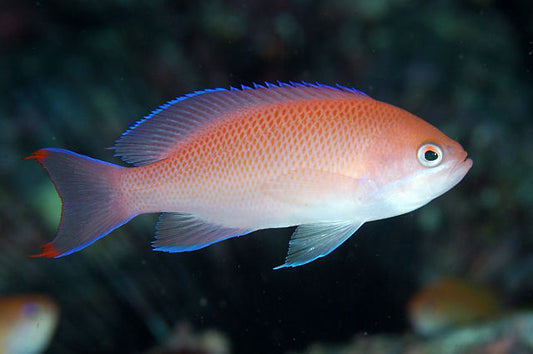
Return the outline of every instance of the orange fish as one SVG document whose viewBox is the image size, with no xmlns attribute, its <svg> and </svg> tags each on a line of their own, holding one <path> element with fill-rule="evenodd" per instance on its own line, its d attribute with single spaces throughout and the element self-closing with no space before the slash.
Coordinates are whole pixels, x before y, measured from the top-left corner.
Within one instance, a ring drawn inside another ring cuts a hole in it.
<svg viewBox="0 0 533 354">
<path fill-rule="evenodd" d="M 48 297 L 43 295 L 14 295 L 10 296 L 0 297 L 0 353 L 7 354 L 36 354 L 44 352 L 53 336 L 59 317 L 59 311 L 58 307 L 54 301 Z"/>
<path fill-rule="evenodd" d="M 161 212 L 153 245 L 156 250 L 174 252 L 197 250 L 222 240 L 247 234 L 256 230 L 299 225 L 292 236 L 285 263 L 277 268 L 298 266 L 327 255 L 347 239 L 365 222 L 399 215 L 419 208 L 456 185 L 473 165 L 460 145 L 429 124 L 404 110 L 376 100 L 355 89 L 304 83 L 279 84 L 261 86 L 207 90 L 193 93 L 169 102 L 133 126 L 116 141 L 114 154 L 136 167 L 126 168 L 93 159 L 62 149 L 42 149 L 27 157 L 37 160 L 48 172 L 62 200 L 62 214 L 56 238 L 44 246 L 40 256 L 59 257 L 82 249 L 139 214 Z"/>
<path fill-rule="evenodd" d="M 477 321 L 487 320 L 496 316 L 501 310 L 498 300 L 494 294 L 487 288 L 460 279 L 449 277 L 444 277 L 429 285 L 423 288 L 412 297 L 408 304 L 408 314 L 411 323 L 417 333 L 428 336 L 433 335 L 452 328 L 473 323 Z"/>
</svg>

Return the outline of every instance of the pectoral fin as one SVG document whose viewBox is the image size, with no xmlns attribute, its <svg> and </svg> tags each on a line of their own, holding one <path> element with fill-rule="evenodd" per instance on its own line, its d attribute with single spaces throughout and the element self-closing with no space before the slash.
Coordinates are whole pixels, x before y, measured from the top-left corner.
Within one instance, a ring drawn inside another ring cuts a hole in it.
<svg viewBox="0 0 533 354">
<path fill-rule="evenodd" d="M 313 169 L 297 169 L 281 175 L 266 183 L 262 186 L 262 190 L 273 198 L 290 204 L 294 206 L 305 205 L 305 206 L 322 205 L 328 201 L 334 201 L 338 203 L 344 200 L 351 201 L 357 199 L 361 201 L 370 198 L 376 190 L 376 186 L 375 182 L 365 177 L 357 178 L 337 173 Z"/>
<path fill-rule="evenodd" d="M 351 221 L 347 222 L 321 223 L 300 225 L 294 232 L 289 243 L 289 248 L 285 263 L 273 269 L 278 269 L 286 267 L 296 267 L 311 262 L 316 259 L 325 256 L 331 252 L 350 237 L 364 222 L 355 222 Z"/>
</svg>

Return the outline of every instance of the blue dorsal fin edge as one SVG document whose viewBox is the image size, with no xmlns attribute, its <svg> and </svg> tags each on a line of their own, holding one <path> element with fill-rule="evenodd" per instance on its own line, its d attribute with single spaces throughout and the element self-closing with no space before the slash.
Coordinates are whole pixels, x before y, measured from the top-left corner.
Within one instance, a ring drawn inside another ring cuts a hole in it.
<svg viewBox="0 0 533 354">
<path fill-rule="evenodd" d="M 341 98 L 347 99 L 370 98 L 366 94 L 358 90 L 339 85 L 333 86 L 318 83 L 298 82 L 289 81 L 287 84 L 279 81 L 275 83 L 266 82 L 262 84 L 254 83 L 250 86 L 243 85 L 239 88 L 234 87 L 207 89 L 196 91 L 176 98 L 164 104 L 134 124 L 117 139 L 113 148 L 115 151 L 114 155 L 119 157 L 126 162 L 137 166 L 141 166 L 168 158 L 186 136 L 196 131 L 200 127 L 218 120 L 222 116 L 228 117 L 234 111 L 264 104 L 272 104 L 302 100 L 330 99 Z"/>
</svg>

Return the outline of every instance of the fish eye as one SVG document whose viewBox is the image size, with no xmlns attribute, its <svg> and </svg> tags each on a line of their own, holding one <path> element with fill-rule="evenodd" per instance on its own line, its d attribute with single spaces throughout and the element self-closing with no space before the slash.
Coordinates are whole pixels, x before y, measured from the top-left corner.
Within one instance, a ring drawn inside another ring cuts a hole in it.
<svg viewBox="0 0 533 354">
<path fill-rule="evenodd" d="M 38 310 L 39 312 L 39 307 L 37 303 L 33 302 L 27 302 L 22 306 L 21 310 L 24 317 L 30 318 L 37 314 Z"/>
<path fill-rule="evenodd" d="M 443 158 L 443 154 L 441 148 L 437 145 L 433 143 L 425 143 L 419 147 L 417 155 L 419 161 L 423 166 L 428 167 L 434 167 L 440 164 Z"/>
</svg>

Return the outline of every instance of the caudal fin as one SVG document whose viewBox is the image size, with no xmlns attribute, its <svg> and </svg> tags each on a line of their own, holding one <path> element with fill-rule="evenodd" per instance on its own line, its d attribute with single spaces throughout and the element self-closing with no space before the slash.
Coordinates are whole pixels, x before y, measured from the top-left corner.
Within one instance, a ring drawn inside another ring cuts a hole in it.
<svg viewBox="0 0 533 354">
<path fill-rule="evenodd" d="M 74 153 L 67 150 L 50 148 L 38 150 L 25 159 L 36 159 L 47 171 L 62 201 L 61 219 L 59 225 L 57 235 L 53 241 L 42 246 L 42 252 L 34 257 L 60 257 L 77 251 L 89 245 L 134 217 L 125 207 L 125 203 L 117 192 L 116 181 L 123 167 L 104 162 Z"/>
</svg>

